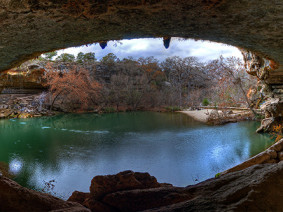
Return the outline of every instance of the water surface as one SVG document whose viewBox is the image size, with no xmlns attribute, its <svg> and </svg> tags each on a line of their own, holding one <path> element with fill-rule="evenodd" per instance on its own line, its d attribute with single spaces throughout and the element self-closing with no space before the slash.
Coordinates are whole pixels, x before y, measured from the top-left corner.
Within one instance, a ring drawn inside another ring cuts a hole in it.
<svg viewBox="0 0 283 212">
<path fill-rule="evenodd" d="M 25 119 L 0 120 L 0 161 L 8 163 L 11 171 L 16 175 L 15 180 L 24 186 L 35 189 L 49 191 L 59 197 L 66 199 L 75 190 L 88 192 L 91 180 L 95 175 L 115 174 L 121 171 L 130 169 L 135 171 L 148 172 L 156 177 L 159 182 L 171 183 L 176 186 L 186 186 L 213 177 L 217 173 L 232 167 L 260 152 L 272 144 L 269 136 L 254 133 L 260 123 L 254 122 L 233 123 L 222 126 L 207 126 L 193 120 L 184 114 L 170 113 L 137 112 L 135 113 L 120 113 L 99 115 L 95 114 L 63 115 L 52 117 Z M 51 180 L 55 180 L 53 189 L 45 184 Z"/>
</svg>

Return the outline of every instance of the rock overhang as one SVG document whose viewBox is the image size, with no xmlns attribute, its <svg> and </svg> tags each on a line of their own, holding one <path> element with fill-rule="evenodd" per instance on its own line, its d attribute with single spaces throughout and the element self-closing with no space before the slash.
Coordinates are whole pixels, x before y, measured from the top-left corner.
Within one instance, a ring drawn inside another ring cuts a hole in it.
<svg viewBox="0 0 283 212">
<path fill-rule="evenodd" d="M 60 1 L 48 0 L 0 0 L 0 70 L 6 70 L 44 52 L 101 41 L 137 38 L 154 37 L 178 37 L 199 39 L 219 42 L 243 48 L 254 52 L 260 56 L 273 60 L 277 67 L 272 73 L 272 83 L 283 83 L 283 53 L 282 49 L 283 43 L 282 35 L 283 13 L 283 4 L 281 0 L 262 1 L 252 0 L 235 1 L 231 0 L 189 0 L 185 1 L 175 0 L 112 0 L 104 1 L 98 0 L 94 1 L 88 0 L 64 0 Z"/>
</svg>

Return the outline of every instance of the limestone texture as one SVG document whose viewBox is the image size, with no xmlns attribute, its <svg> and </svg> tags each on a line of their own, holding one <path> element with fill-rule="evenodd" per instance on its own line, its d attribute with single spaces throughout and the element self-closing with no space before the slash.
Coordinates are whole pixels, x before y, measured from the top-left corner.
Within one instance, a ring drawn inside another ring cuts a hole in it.
<svg viewBox="0 0 283 212">
<path fill-rule="evenodd" d="M 93 211 L 99 212 L 106 211 L 114 212 L 119 211 L 125 211 L 129 212 L 134 211 L 280 211 L 283 206 L 282 197 L 283 181 L 282 177 L 283 171 L 283 161 L 273 164 L 269 163 L 254 165 L 242 170 L 228 173 L 217 178 L 207 180 L 196 185 L 185 187 L 175 187 L 171 185 L 167 185 L 161 184 L 157 187 L 149 188 L 145 187 L 140 189 L 136 189 L 136 183 L 133 184 L 132 177 L 126 177 L 123 184 L 128 186 L 121 188 L 121 190 L 112 189 L 111 185 L 116 184 L 116 179 L 122 176 L 127 175 L 134 176 L 136 173 L 131 171 L 122 172 L 115 175 L 101 176 L 97 177 L 92 180 L 90 193 L 74 192 L 68 201 L 73 201 L 78 202 L 89 208 Z M 92 195 L 97 186 L 98 191 L 102 188 L 95 185 L 99 177 L 99 182 L 103 182 L 103 188 L 108 192 L 100 196 Z M 154 178 L 146 173 L 137 173 L 137 174 L 143 174 L 150 180 Z M 274 152 L 269 154 L 275 158 Z M 279 144 L 273 147 L 277 148 Z"/>
<path fill-rule="evenodd" d="M 264 58 L 260 57 L 256 54 L 249 51 L 242 50 L 242 52 L 246 67 L 248 73 L 252 75 L 257 77 L 258 81 L 257 85 L 257 89 L 254 90 L 253 95 L 259 95 L 259 100 L 256 104 L 258 107 L 260 104 L 260 108 L 263 112 L 265 116 L 261 123 L 261 126 L 256 131 L 260 133 L 263 132 L 267 132 L 274 131 L 274 127 L 279 126 L 283 124 L 283 90 L 282 88 L 283 80 L 280 76 L 280 72 L 275 74 L 275 70 L 279 67 L 272 60 L 268 60 Z"/>
<path fill-rule="evenodd" d="M 0 62 L 0 70 L 6 70 L 42 53 L 63 48 L 97 42 L 105 42 L 111 40 L 152 37 L 178 37 L 200 39 L 214 41 L 233 45 L 256 53 L 261 57 L 271 59 L 276 65 L 276 71 L 274 71 L 275 80 L 283 79 L 282 70 L 283 59 L 282 54 L 282 24 L 283 4 L 281 0 L 266 0 L 258 2 L 258 0 L 244 0 L 240 1 L 228 0 L 188 0 L 184 1 L 176 0 L 116 0 L 100 1 L 84 0 L 80 1 L 68 0 L 55 1 L 51 0 L 38 0 L 34 1 L 26 0 L 0 0 Z"/>
</svg>

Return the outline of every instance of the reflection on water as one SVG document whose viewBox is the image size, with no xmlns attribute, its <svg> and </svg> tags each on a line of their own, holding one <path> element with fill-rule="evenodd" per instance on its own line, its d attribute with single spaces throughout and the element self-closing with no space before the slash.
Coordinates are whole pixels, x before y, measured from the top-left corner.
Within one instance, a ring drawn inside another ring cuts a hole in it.
<svg viewBox="0 0 283 212">
<path fill-rule="evenodd" d="M 15 180 L 26 187 L 42 190 L 47 182 L 54 180 L 54 193 L 58 196 L 66 199 L 75 190 L 88 191 L 91 179 L 97 175 L 112 174 L 129 169 L 136 171 L 147 172 L 157 177 L 158 181 L 171 183 L 177 186 L 185 186 L 212 177 L 217 173 L 227 169 L 262 151 L 272 143 L 268 136 L 260 135 L 254 132 L 260 123 L 252 122 L 233 123 L 222 126 L 207 126 L 194 121 L 183 114 L 167 113 L 140 112 L 136 113 L 125 113 L 98 115 L 94 114 L 64 115 L 53 117 L 38 118 L 23 120 L 0 120 L 0 160 L 9 164 L 9 171 L 16 175 Z"/>
</svg>

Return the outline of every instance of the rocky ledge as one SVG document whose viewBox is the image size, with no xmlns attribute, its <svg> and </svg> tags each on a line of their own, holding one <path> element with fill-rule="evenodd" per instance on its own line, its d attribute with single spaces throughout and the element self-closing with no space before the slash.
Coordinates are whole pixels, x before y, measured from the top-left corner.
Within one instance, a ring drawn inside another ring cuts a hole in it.
<svg viewBox="0 0 283 212">
<path fill-rule="evenodd" d="M 52 115 L 53 113 L 48 110 L 44 107 L 44 103 L 45 95 L 44 93 L 40 94 L 0 94 L 0 119 L 11 118 L 24 118 L 39 117 L 43 116 Z"/>
<path fill-rule="evenodd" d="M 258 154 L 242 163 L 236 166 L 221 173 L 221 175 L 226 174 L 232 172 L 239 171 L 252 166 L 255 165 L 260 164 L 277 163 L 281 161 L 283 161 L 283 139 L 281 139 L 281 140 L 277 142 L 270 147 L 264 151 Z"/>
</svg>

